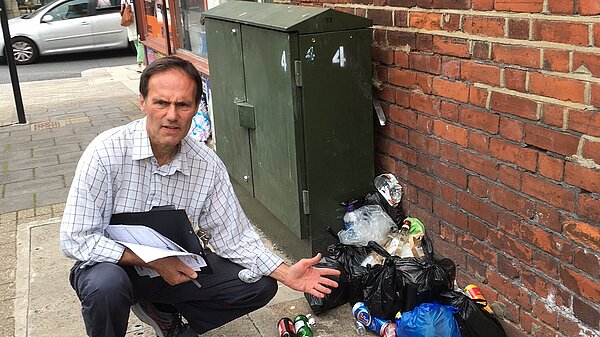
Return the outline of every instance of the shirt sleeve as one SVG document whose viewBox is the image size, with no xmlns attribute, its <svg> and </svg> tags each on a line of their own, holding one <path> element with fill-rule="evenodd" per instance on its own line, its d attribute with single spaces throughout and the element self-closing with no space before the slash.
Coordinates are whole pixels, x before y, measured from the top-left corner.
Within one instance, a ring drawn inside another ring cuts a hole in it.
<svg viewBox="0 0 600 337">
<path fill-rule="evenodd" d="M 67 200 L 61 224 L 60 235 L 60 246 L 64 255 L 84 262 L 83 267 L 102 262 L 118 263 L 124 251 L 124 246 L 104 236 L 104 231 L 109 223 L 111 209 L 105 212 L 106 206 L 112 204 L 109 191 L 110 185 L 109 176 L 100 161 L 95 150 L 90 145 L 84 153 L 78 164 Z"/>
<path fill-rule="evenodd" d="M 284 261 L 265 246 L 245 215 L 234 192 L 226 170 L 223 164 L 220 162 L 216 165 L 215 182 L 213 189 L 209 194 L 200 215 L 199 226 L 212 234 L 211 244 L 218 255 L 240 265 L 245 268 L 238 273 L 241 280 L 248 283 L 257 281 L 261 277 L 270 274 Z"/>
</svg>

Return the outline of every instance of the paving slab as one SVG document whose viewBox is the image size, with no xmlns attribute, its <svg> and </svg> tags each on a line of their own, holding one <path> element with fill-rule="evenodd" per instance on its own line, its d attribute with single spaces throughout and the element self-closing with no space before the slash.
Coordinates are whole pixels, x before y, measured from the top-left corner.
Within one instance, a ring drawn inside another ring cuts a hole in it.
<svg viewBox="0 0 600 337">
<path fill-rule="evenodd" d="M 34 169 L 25 169 L 23 170 L 9 171 L 1 173 L 0 176 L 0 184 L 3 184 L 9 182 L 18 182 L 33 179 Z M 0 190 L 0 197 L 1 195 L 2 194 Z"/>
<path fill-rule="evenodd" d="M 14 278 L 16 274 L 16 270 L 14 266 L 9 269 L 4 270 L 0 270 L 0 285 L 5 286 L 7 286 L 14 281 Z M 1 337 L 3 335 L 1 334 L 0 334 Z"/>
<path fill-rule="evenodd" d="M 34 198 L 33 194 L 21 194 L 21 195 L 10 197 L 0 199 L 0 213 L 12 212 L 24 209 L 32 208 L 35 206 L 34 202 Z"/>
<path fill-rule="evenodd" d="M 54 177 L 49 177 L 26 181 L 11 183 L 6 184 L 6 189 L 4 193 L 4 197 L 7 198 L 27 193 L 34 193 L 42 191 L 52 190 L 56 189 L 65 188 L 63 178 L 60 176 L 56 176 Z"/>
<path fill-rule="evenodd" d="M 33 157 L 38 157 L 44 155 L 51 155 L 58 154 L 61 159 L 60 155 L 76 152 L 81 154 L 82 150 L 81 147 L 75 143 L 59 146 L 54 145 L 43 148 L 39 148 L 33 149 Z M 54 143 L 53 141 L 52 139 L 52 143 Z"/>
<path fill-rule="evenodd" d="M 10 145 L 9 141 L 5 141 L 7 142 L 4 142 L 4 148 L 2 152 L 0 152 L 0 161 L 4 161 L 8 162 L 9 159 L 12 160 L 29 159 L 33 157 L 32 153 L 32 149 L 20 149 L 22 150 L 16 149 L 10 149 Z M 8 151 L 7 149 L 8 146 Z"/>
<path fill-rule="evenodd" d="M 49 177 L 59 175 L 65 175 L 69 172 L 74 172 L 75 168 L 73 163 L 63 163 L 65 164 L 52 165 L 36 168 L 34 170 L 36 179 L 37 178 Z"/>
<path fill-rule="evenodd" d="M 75 167 L 81 156 L 83 152 L 80 150 L 75 151 L 77 152 L 67 152 L 59 154 L 58 156 L 60 164 L 69 163 Z"/>
<path fill-rule="evenodd" d="M 19 140 L 13 137 L 10 137 L 9 141 L 5 143 L 5 152 L 12 153 L 16 153 L 19 151 L 35 149 L 43 149 L 55 145 L 54 138 L 48 139 L 35 139 L 37 140 L 23 139 Z M 26 131 L 30 133 L 32 131 Z M 31 136 L 28 137 L 31 138 Z"/>
<path fill-rule="evenodd" d="M 7 237 L 12 234 L 15 233 L 16 233 L 16 223 L 14 222 L 0 222 L 0 235 Z M 11 238 L 14 239 L 14 236 Z M 0 252 L 1 253 L 2 253 L 1 249 Z"/>
<path fill-rule="evenodd" d="M 41 167 L 49 165 L 54 165 L 59 164 L 57 155 L 51 155 L 49 156 L 43 156 L 35 158 L 27 158 L 23 159 L 7 160 L 7 170 L 19 170 L 23 169 Z M 29 147 L 23 151 L 30 152 Z"/>
<path fill-rule="evenodd" d="M 56 189 L 44 191 L 39 191 L 35 193 L 35 203 L 36 207 L 53 205 L 57 203 L 66 201 L 68 194 L 70 185 L 72 181 L 73 175 L 62 178 L 65 184 L 65 188 Z"/>
<path fill-rule="evenodd" d="M 3 252 L 0 255 L 0 271 L 4 272 L 8 270 L 14 269 L 17 261 L 14 252 L 16 248 L 14 237 L 13 234 L 12 240 L 8 239 L 0 246 L 0 252 Z M 9 232 L 4 235 L 9 236 Z"/>
</svg>

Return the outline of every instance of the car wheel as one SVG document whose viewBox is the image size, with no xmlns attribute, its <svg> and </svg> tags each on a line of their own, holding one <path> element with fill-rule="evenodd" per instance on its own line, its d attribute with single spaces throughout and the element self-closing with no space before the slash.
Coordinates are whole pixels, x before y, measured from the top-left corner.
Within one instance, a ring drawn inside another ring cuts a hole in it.
<svg viewBox="0 0 600 337">
<path fill-rule="evenodd" d="M 37 47 L 34 42 L 26 38 L 22 37 L 17 37 L 12 39 L 12 45 L 14 57 L 16 64 L 21 65 L 26 64 L 30 64 L 36 62 L 39 56 L 39 52 Z"/>
</svg>

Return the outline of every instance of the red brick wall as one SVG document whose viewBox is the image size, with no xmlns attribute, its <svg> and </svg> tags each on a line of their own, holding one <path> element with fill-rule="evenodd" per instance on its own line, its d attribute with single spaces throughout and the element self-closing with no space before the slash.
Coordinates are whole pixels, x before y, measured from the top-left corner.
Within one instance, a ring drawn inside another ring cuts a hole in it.
<svg viewBox="0 0 600 337">
<path fill-rule="evenodd" d="M 348 0 L 301 1 L 305 5 L 325 6 L 373 19 L 373 76 L 384 84 L 376 96 L 382 103 L 389 120 L 387 126 L 376 130 L 377 165 L 383 170 L 394 172 L 406 188 L 404 206 L 407 213 L 423 220 L 439 254 L 453 259 L 459 267 L 459 285 L 475 283 L 505 316 L 504 325 L 511 336 L 598 336 L 600 322 L 600 0 Z"/>
</svg>

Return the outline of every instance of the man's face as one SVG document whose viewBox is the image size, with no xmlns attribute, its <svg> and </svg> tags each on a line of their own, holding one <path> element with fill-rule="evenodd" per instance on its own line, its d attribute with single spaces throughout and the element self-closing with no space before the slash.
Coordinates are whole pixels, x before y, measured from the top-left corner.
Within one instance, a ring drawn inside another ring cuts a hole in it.
<svg viewBox="0 0 600 337">
<path fill-rule="evenodd" d="M 184 72 L 178 69 L 172 69 L 166 71 L 157 73 L 152 75 L 148 83 L 148 93 L 145 99 L 140 94 L 140 103 L 141 109 L 147 117 L 147 131 L 154 151 L 176 151 L 177 146 L 180 142 L 187 134 L 192 122 L 192 118 L 196 113 L 198 107 L 195 102 L 196 85 L 192 78 Z"/>
</svg>

